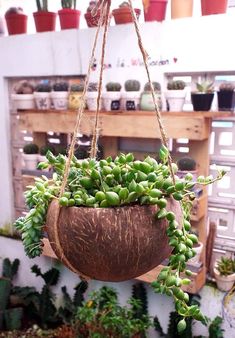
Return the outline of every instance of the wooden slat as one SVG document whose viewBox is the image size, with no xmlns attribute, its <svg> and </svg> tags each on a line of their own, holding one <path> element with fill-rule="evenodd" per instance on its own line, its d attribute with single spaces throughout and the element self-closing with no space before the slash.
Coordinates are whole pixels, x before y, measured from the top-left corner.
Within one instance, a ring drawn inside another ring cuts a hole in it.
<svg viewBox="0 0 235 338">
<path fill-rule="evenodd" d="M 202 196 L 194 200 L 193 205 L 192 211 L 191 214 L 191 221 L 195 221 L 194 222 L 198 221 L 203 217 L 206 215 L 207 209 L 207 197 L 208 197 L 206 193 L 205 192 Z"/>
</svg>

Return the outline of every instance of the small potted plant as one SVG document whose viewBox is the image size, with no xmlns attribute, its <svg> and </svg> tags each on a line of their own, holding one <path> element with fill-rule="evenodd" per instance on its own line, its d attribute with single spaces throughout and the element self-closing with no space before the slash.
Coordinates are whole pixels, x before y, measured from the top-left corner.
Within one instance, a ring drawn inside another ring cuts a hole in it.
<svg viewBox="0 0 235 338">
<path fill-rule="evenodd" d="M 61 0 L 61 3 L 62 9 L 58 11 L 61 29 L 66 29 L 79 28 L 80 18 L 81 11 L 80 13 L 80 11 L 76 9 L 76 0 Z"/>
<path fill-rule="evenodd" d="M 27 22 L 28 16 L 23 13 L 23 9 L 20 7 L 11 7 L 6 11 L 5 16 L 6 23 L 8 32 L 9 35 L 22 34 L 26 33 L 27 31 Z"/>
<path fill-rule="evenodd" d="M 198 172 L 196 166 L 197 168 L 197 164 L 196 161 L 192 158 L 188 156 L 181 157 L 183 158 L 178 159 L 177 164 L 178 168 L 177 172 L 177 176 L 180 178 L 182 178 L 189 173 L 193 176 L 193 180 L 196 180 L 197 174 Z"/>
<path fill-rule="evenodd" d="M 38 32 L 55 31 L 56 19 L 56 13 L 48 11 L 48 0 L 36 0 L 37 10 L 38 11 L 33 13 L 33 14 L 36 30 Z"/>
<path fill-rule="evenodd" d="M 47 110 L 51 108 L 51 85 L 48 83 L 39 83 L 35 88 L 34 95 L 37 109 L 42 110 Z"/>
<path fill-rule="evenodd" d="M 186 92 L 185 90 L 186 84 L 184 81 L 180 80 L 172 80 L 168 82 L 167 86 L 167 90 L 165 94 L 166 99 L 169 106 L 169 110 L 172 111 L 179 112 L 183 110 L 183 106 L 185 101 Z"/>
<path fill-rule="evenodd" d="M 54 105 L 54 109 L 59 110 L 66 110 L 68 107 L 68 87 L 69 89 L 68 83 L 63 81 L 64 82 L 58 82 L 54 84 L 52 88 L 53 90 L 51 93 L 51 97 L 53 105 Z"/>
<path fill-rule="evenodd" d="M 39 146 L 38 148 L 37 144 L 31 143 L 27 143 L 23 148 L 23 154 L 24 168 L 27 170 L 35 170 L 37 167 L 38 160 Z"/>
<path fill-rule="evenodd" d="M 81 104 L 81 98 L 84 88 L 84 83 L 80 82 L 82 83 L 76 84 L 72 84 L 70 88 L 69 97 L 68 105 L 69 109 L 76 110 L 74 109 L 79 109 L 79 108 Z"/>
<path fill-rule="evenodd" d="M 96 13 L 93 13 L 92 11 L 95 7 L 97 5 L 97 1 L 90 1 L 86 13 L 84 15 L 86 22 L 88 27 L 94 27 L 98 26 L 99 21 L 100 17 L 100 10 L 98 9 Z"/>
<path fill-rule="evenodd" d="M 137 80 L 128 80 L 124 83 L 125 93 L 122 94 L 122 108 L 125 110 L 139 110 L 140 104 L 140 82 Z"/>
<path fill-rule="evenodd" d="M 235 263 L 234 259 L 228 257 L 222 256 L 221 256 L 219 260 L 216 261 L 214 269 L 214 274 L 216 281 L 217 287 L 222 291 L 228 291 L 232 288 L 235 281 Z"/>
<path fill-rule="evenodd" d="M 104 93 L 103 94 L 103 105 L 105 110 L 108 111 L 114 110 L 118 110 L 120 109 L 120 105 L 121 93 L 120 94 L 121 88 L 121 84 L 117 82 L 110 82 L 106 84 L 106 90 L 108 90 Z"/>
<path fill-rule="evenodd" d="M 155 108 L 152 96 L 150 85 L 149 83 L 146 83 L 144 87 L 144 90 L 142 94 L 141 93 L 140 104 L 140 109 L 143 110 L 150 111 L 154 111 L 155 109 Z M 161 86 L 160 83 L 156 82 L 152 82 L 152 83 L 157 101 L 158 106 L 161 111 L 162 109 L 161 90 Z"/>
<path fill-rule="evenodd" d="M 214 93 L 213 82 L 210 82 L 205 80 L 200 83 L 196 83 L 196 91 L 191 93 L 191 99 L 194 111 L 209 111 L 211 108 L 212 102 L 214 97 Z"/>
<path fill-rule="evenodd" d="M 92 111 L 96 111 L 97 107 L 98 88 L 98 83 L 96 82 L 90 82 L 88 86 L 88 90 L 86 94 L 86 99 L 88 110 Z"/>
<path fill-rule="evenodd" d="M 133 22 L 133 20 L 130 7 L 128 2 L 124 1 L 126 2 L 124 2 L 120 4 L 119 8 L 113 10 L 112 13 L 113 16 L 116 24 L 122 24 L 129 23 Z M 134 10 L 136 14 L 137 19 L 139 18 L 141 11 L 140 9 L 135 8 Z"/>
<path fill-rule="evenodd" d="M 144 11 L 144 15 L 145 21 L 161 21 L 165 20 L 166 11 L 168 0 L 143 0 Z"/>
<path fill-rule="evenodd" d="M 54 155 L 56 154 L 55 147 L 52 145 L 48 144 L 48 145 L 43 146 L 39 149 L 39 153 L 37 157 L 38 164 L 39 163 L 43 162 L 47 161 L 47 160 L 46 156 L 48 151 L 49 151 Z M 45 171 L 49 171 L 50 170 L 50 166 L 49 166 L 44 169 L 42 165 L 40 168 L 41 169 Z"/>
<path fill-rule="evenodd" d="M 25 81 L 21 81 L 18 83 L 17 84 L 14 89 L 15 93 L 12 94 L 11 97 L 14 102 L 15 106 L 15 108 L 21 110 L 34 109 L 35 107 L 34 95 L 33 94 L 34 90 L 34 86 L 29 82 L 24 80 Z"/>
<path fill-rule="evenodd" d="M 219 91 L 217 91 L 218 101 L 218 107 L 219 111 L 234 111 L 235 101 L 235 94 L 234 89 L 235 87 L 233 83 L 227 82 L 223 82 L 219 87 Z"/>
</svg>

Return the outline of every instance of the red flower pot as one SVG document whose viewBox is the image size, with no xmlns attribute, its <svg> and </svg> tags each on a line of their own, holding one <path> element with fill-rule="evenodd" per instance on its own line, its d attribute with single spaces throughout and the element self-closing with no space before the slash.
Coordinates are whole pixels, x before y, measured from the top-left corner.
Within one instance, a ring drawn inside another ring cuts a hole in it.
<svg viewBox="0 0 235 338">
<path fill-rule="evenodd" d="M 90 27 L 94 27 L 98 26 L 99 21 L 100 17 L 100 11 L 97 11 L 96 15 L 93 16 L 91 13 L 92 12 L 87 12 L 84 14 L 85 20 L 86 18 L 87 26 Z"/>
<path fill-rule="evenodd" d="M 149 3 L 149 5 L 145 8 L 144 13 L 145 21 L 161 21 L 165 20 L 166 10 L 168 0 L 150 0 Z"/>
<path fill-rule="evenodd" d="M 114 9 L 112 12 L 116 24 L 123 24 L 133 22 L 133 21 L 130 9 L 127 5 L 126 7 L 121 7 L 117 9 Z M 140 9 L 134 9 L 138 20 L 139 17 L 141 12 Z"/>
<path fill-rule="evenodd" d="M 79 28 L 80 20 L 80 16 L 81 12 L 79 10 L 71 9 L 62 9 L 58 11 L 59 16 L 60 24 L 62 30 L 67 29 Z"/>
<path fill-rule="evenodd" d="M 201 9 L 203 17 L 205 15 L 221 14 L 226 13 L 227 7 L 227 0 L 201 0 Z"/>
<path fill-rule="evenodd" d="M 52 12 L 42 11 L 37 12 L 33 13 L 35 23 L 36 31 L 38 32 L 55 31 L 56 17 L 56 13 Z"/>
<path fill-rule="evenodd" d="M 6 24 L 7 24 L 8 34 L 11 35 L 19 34 L 23 34 L 27 32 L 27 19 L 28 19 L 27 15 L 23 14 L 12 13 L 5 16 Z"/>
</svg>

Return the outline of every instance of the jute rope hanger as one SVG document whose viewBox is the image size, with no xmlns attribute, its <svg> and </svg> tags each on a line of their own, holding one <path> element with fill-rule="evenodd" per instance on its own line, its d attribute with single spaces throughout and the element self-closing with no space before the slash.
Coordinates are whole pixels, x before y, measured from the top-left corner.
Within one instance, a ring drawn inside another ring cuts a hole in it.
<svg viewBox="0 0 235 338">
<path fill-rule="evenodd" d="M 108 28 L 110 20 L 110 14 L 111 0 L 99 0 L 96 7 L 93 12 L 94 15 L 99 9 L 101 14 L 100 17 L 89 62 L 87 74 L 85 81 L 83 93 L 81 97 L 81 104 L 77 113 L 77 117 L 69 150 L 59 196 L 60 199 L 65 191 L 72 158 L 74 154 L 74 150 L 78 133 L 79 133 L 81 122 L 83 116 L 85 105 L 85 99 L 89 84 L 89 81 L 92 67 L 99 34 L 101 26 L 104 25 L 104 29 L 102 39 L 101 60 L 98 86 L 97 107 L 95 115 L 95 119 L 91 144 L 90 158 L 96 159 L 97 153 L 99 133 L 99 117 L 103 78 L 104 62 Z M 168 149 L 168 142 L 166 133 L 162 121 L 160 110 L 158 106 L 156 97 L 151 79 L 147 60 L 148 58 L 147 54 L 144 48 L 136 15 L 133 7 L 132 0 L 128 0 L 137 36 L 139 47 L 142 55 L 153 100 L 157 120 L 160 131 L 162 144 Z M 88 280 L 89 278 L 79 271 L 70 263 L 65 254 L 60 243 L 58 228 L 58 221 L 60 213 L 60 207 L 58 202 L 55 212 L 54 232 L 55 242 L 58 252 L 58 258 L 65 262 L 65 263 L 70 269 L 72 271 L 77 274 L 83 279 Z M 171 175 L 173 182 L 175 182 L 171 156 L 168 153 L 168 162 Z"/>
</svg>

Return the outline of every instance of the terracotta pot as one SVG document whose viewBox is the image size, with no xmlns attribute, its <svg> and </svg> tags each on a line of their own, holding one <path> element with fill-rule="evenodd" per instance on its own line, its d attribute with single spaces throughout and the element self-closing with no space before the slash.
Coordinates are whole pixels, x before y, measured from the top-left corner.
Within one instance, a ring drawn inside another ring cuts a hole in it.
<svg viewBox="0 0 235 338">
<path fill-rule="evenodd" d="M 150 0 L 148 5 L 144 10 L 144 15 L 145 21 L 161 21 L 165 20 L 166 12 L 166 11 L 168 0 Z"/>
<path fill-rule="evenodd" d="M 217 286 L 219 290 L 227 292 L 228 291 L 233 287 L 235 280 L 235 273 L 225 276 L 220 275 L 219 271 L 214 266 L 214 274 L 216 281 Z"/>
<path fill-rule="evenodd" d="M 172 0 L 171 3 L 171 18 L 173 19 L 185 17 L 192 17 L 193 11 L 193 0 Z"/>
<path fill-rule="evenodd" d="M 92 12 L 86 12 L 84 15 L 88 27 L 94 27 L 98 26 L 99 21 L 100 17 L 100 11 L 97 11 L 96 15 L 93 16 L 91 13 Z"/>
<path fill-rule="evenodd" d="M 62 30 L 67 29 L 79 28 L 80 20 L 80 16 L 81 12 L 79 10 L 71 9 L 62 9 L 58 11 L 59 16 L 60 24 Z"/>
<path fill-rule="evenodd" d="M 27 33 L 27 23 L 28 17 L 24 14 L 19 14 L 13 13 L 11 14 L 5 16 L 5 17 L 8 33 L 9 35 L 22 34 Z"/>
<path fill-rule="evenodd" d="M 133 22 L 133 21 L 130 9 L 127 5 L 126 7 L 122 7 L 117 9 L 114 9 L 112 12 L 116 24 L 122 24 L 129 23 Z M 141 12 L 140 9 L 134 9 L 138 20 L 139 17 Z"/>
<path fill-rule="evenodd" d="M 35 23 L 36 31 L 38 32 L 55 31 L 56 19 L 56 13 L 52 12 L 41 11 L 33 13 Z"/>
<path fill-rule="evenodd" d="M 57 227 L 55 223 L 55 216 L 59 206 L 57 201 L 53 200 L 48 209 L 46 225 L 46 229 L 50 243 L 57 256 L 64 264 L 80 273 L 93 279 L 105 281 L 116 282 L 132 279 L 149 271 L 158 265 L 169 256 L 171 249 L 168 244 L 168 238 L 166 234 L 166 229 L 168 225 L 167 220 L 156 220 L 155 214 L 158 209 L 158 206 L 148 205 L 133 205 L 120 207 L 104 208 L 72 207 L 61 207 Z M 179 203 L 174 200 L 169 200 L 168 206 L 176 215 L 177 220 L 181 225 L 181 209 Z M 56 237 L 58 231 L 59 245 Z"/>
<path fill-rule="evenodd" d="M 226 13 L 227 9 L 227 0 L 201 0 L 201 10 L 203 17 L 204 15 L 221 14 Z"/>
</svg>

